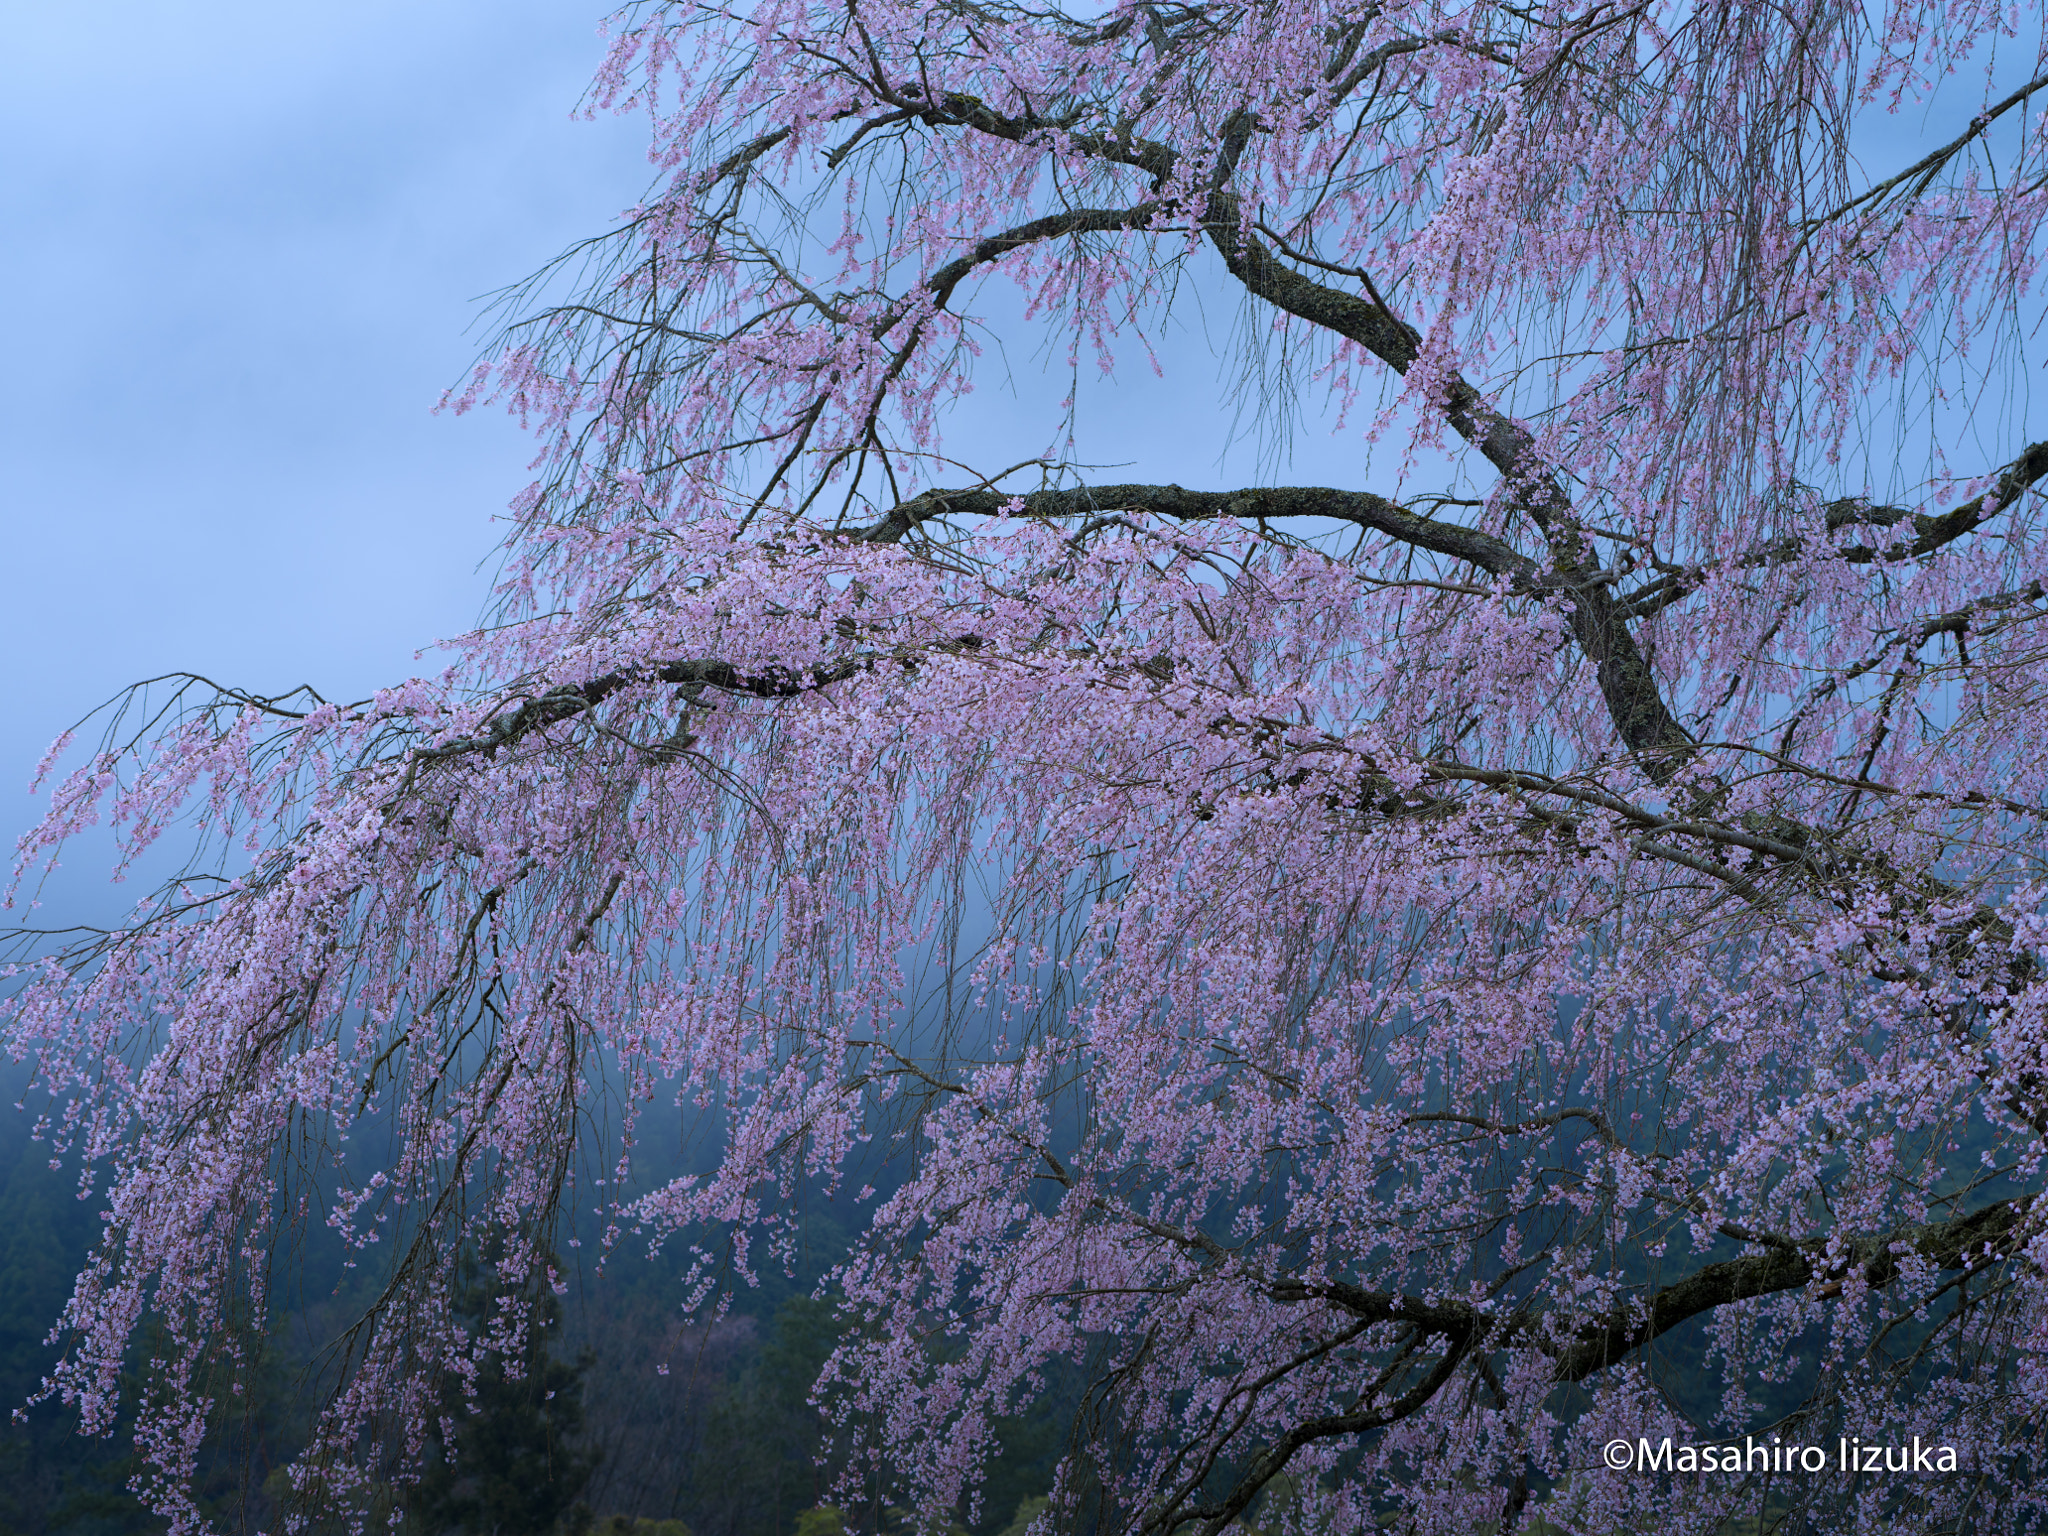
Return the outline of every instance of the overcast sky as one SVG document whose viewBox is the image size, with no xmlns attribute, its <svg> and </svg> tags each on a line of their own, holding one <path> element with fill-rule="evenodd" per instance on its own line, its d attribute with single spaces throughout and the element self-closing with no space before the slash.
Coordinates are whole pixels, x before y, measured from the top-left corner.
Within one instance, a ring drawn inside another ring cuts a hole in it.
<svg viewBox="0 0 2048 1536">
<path fill-rule="evenodd" d="M 568 0 L 262 0 L 108 0 L 89 8 L 0 4 L 0 285 L 11 357 L 0 371 L 0 544 L 10 574 L 0 615 L 8 706 L 0 730 L 0 818 L 10 839 L 33 817 L 25 780 L 49 738 L 130 680 L 183 668 L 264 689 L 310 681 L 346 696 L 408 675 L 419 645 L 470 626 L 481 607 L 494 518 L 525 479 L 528 444 L 504 417 L 431 414 L 477 351 L 474 297 L 521 276 L 634 201 L 647 180 L 643 124 L 571 119 L 599 56 L 601 5 Z"/>
<path fill-rule="evenodd" d="M 315 6 L 296 0 L 106 0 L 86 11 L 0 0 L 0 281 L 12 354 L 0 375 L 0 536 L 11 578 L 0 619 L 8 702 L 0 727 L 0 829 L 11 839 L 38 811 L 24 791 L 34 763 L 57 733 L 131 681 L 177 669 L 268 692 L 310 681 L 330 696 L 353 697 L 412 673 L 417 648 L 472 625 L 485 597 L 494 518 L 527 478 L 530 444 L 499 414 L 433 415 L 434 403 L 477 354 L 477 297 L 521 277 L 637 200 L 648 179 L 643 121 L 575 119 L 575 106 L 602 53 L 603 0 L 370 0 Z M 1135 359 L 1129 382 L 1083 385 L 1104 462 L 1159 458 L 1139 445 L 1186 441 L 1185 398 Z M 1189 311 L 1174 350 L 1194 362 L 1200 395 L 1213 411 L 1215 372 L 1202 330 L 1227 341 L 1234 312 Z M 975 397 L 965 438 L 1009 437 L 1019 401 L 999 386 Z M 1206 428 L 1201 464 L 1177 455 L 1155 467 L 1184 483 L 1208 483 L 1220 469 Z M 1048 445 L 1036 440 L 986 444 L 1006 464 Z M 1036 375 L 1028 343 L 1006 360 Z"/>
<path fill-rule="evenodd" d="M 648 179 L 642 121 L 576 119 L 574 109 L 602 53 L 603 0 L 368 0 L 315 6 L 295 0 L 103 0 L 88 11 L 0 0 L 0 296 L 11 353 L 0 373 L 0 545 L 9 575 L 0 614 L 7 706 L 0 714 L 0 831 L 10 838 L 35 818 L 26 779 L 51 737 L 131 681 L 178 669 L 265 691 L 311 682 L 331 696 L 354 697 L 414 672 L 417 648 L 472 625 L 485 597 L 495 518 L 526 479 L 531 444 L 500 414 L 433 415 L 481 346 L 476 298 L 519 278 L 638 199 Z M 1236 303 L 1195 291 L 1160 344 L 1171 377 L 1156 382 L 1133 346 L 1114 385 L 1082 377 L 1083 454 L 1111 477 L 1233 484 L 1259 473 L 1253 442 L 1218 460 L 1229 422 L 1212 352 L 1233 351 Z M 988 378 L 950 442 L 962 456 L 992 469 L 1050 446 L 1035 394 L 1060 395 L 1030 340 L 1011 336 L 1000 357 L 1021 373 L 1021 393 Z M 1340 440 L 1311 431 L 1279 479 L 1402 489 L 1367 463 L 1357 424 Z"/>
</svg>

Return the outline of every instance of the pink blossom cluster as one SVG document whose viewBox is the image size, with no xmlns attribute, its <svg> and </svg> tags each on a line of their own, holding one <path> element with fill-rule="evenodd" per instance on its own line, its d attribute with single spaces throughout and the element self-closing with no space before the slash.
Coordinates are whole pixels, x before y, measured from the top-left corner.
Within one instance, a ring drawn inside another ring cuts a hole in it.
<svg viewBox="0 0 2048 1536">
<path fill-rule="evenodd" d="M 2048 978 L 2045 446 L 1999 401 L 2038 346 L 2048 56 L 2011 5 L 1265 1 L 1061 10 L 1003 0 L 767 0 L 746 9 L 667 2 L 622 11 L 595 103 L 649 114 L 661 186 L 618 227 L 534 281 L 460 404 L 504 402 L 540 434 L 543 475 L 515 507 L 500 623 L 456 643 L 448 670 L 347 705 L 165 682 L 134 695 L 20 846 L 25 877 L 101 821 L 132 859 L 171 829 L 227 860 L 171 882 L 117 930 L 18 968 L 0 1025 L 52 1101 L 46 1135 L 103 1194 L 107 1238 L 67 1307 L 51 1393 L 110 1427 L 126 1352 L 151 1324 L 143 1488 L 180 1532 L 205 1524 L 186 1490 L 215 1402 L 268 1307 L 266 1254 L 315 1210 L 381 1280 L 298 1480 L 345 1503 L 420 1454 L 449 1380 L 516 1351 L 531 1308 L 466 1326 L 450 1306 L 459 1259 L 489 1242 L 510 1293 L 553 1284 L 544 1238 L 595 1195 L 605 1239 L 676 1247 L 689 1308 L 794 1250 L 793 1192 L 890 1155 L 902 1170 L 831 1283 L 849 1328 L 818 1389 L 852 1479 L 878 1475 L 934 1529 L 976 1504 L 1003 1420 L 1080 1373 L 1086 1414 L 1053 1504 L 1147 1536 L 1224 1531 L 1286 1472 L 1303 1529 L 1714 1531 L 1736 1489 L 1604 1470 L 1605 1439 L 1688 1437 L 1657 1352 L 1688 1324 L 1729 1434 L 1797 1380 L 1801 1436 L 1957 1445 L 1972 1476 L 1905 1487 L 1839 1478 L 1803 1487 L 1816 1530 L 2039 1529 L 2048 1404 Z M 1101 485 L 1025 443 L 1022 467 L 962 468 L 942 430 L 986 358 L 977 296 L 1001 281 L 1077 365 L 1148 336 L 1186 284 L 1250 305 L 1295 390 L 1333 400 L 1388 468 L 1368 487 Z M 576 1145 L 603 1104 L 638 1119 L 671 1102 L 724 1117 L 716 1168 L 651 1190 L 576 1182 Z M 1968 106 L 1893 169 L 1863 170 L 1854 136 L 1932 100 Z M 391 1148 L 367 1178 L 341 1152 L 372 1125 Z"/>
</svg>

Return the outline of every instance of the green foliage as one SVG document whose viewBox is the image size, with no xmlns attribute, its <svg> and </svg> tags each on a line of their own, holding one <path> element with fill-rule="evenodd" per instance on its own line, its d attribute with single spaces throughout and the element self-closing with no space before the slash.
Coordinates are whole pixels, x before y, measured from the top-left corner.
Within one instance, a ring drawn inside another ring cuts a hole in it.
<svg viewBox="0 0 2048 1536">
<path fill-rule="evenodd" d="M 44 1342 L 98 1231 L 94 1205 L 77 1200 L 73 1177 L 47 1167 L 47 1148 L 30 1140 L 26 1117 L 10 1113 L 0 1120 L 0 1249 L 0 1413 L 10 1413 L 23 1403 L 55 1360 L 56 1351 Z M 65 1536 L 121 1536 L 146 1529 L 144 1511 L 125 1487 L 126 1467 L 119 1444 L 81 1440 L 70 1433 L 69 1415 L 50 1404 L 0 1434 L 0 1533 L 65 1529 Z"/>
<path fill-rule="evenodd" d="M 100 1231 L 98 1202 L 80 1199 L 75 1168 L 51 1170 L 47 1144 L 32 1141 L 25 1116 L 0 1116 L 0 1302 L 0 1415 L 10 1415 L 26 1401 L 55 1362 L 57 1350 L 46 1340 Z M 52 1532 L 64 1536 L 143 1536 L 163 1530 L 164 1521 L 149 1514 L 128 1486 L 142 1465 L 128 1437 L 128 1415 L 107 1439 L 88 1439 L 75 1433 L 76 1416 L 56 1403 L 43 1403 L 0 1433 L 0 1535 Z M 255 1526 L 266 1507 L 249 1485 L 278 1454 L 276 1429 L 287 1421 L 284 1372 L 260 1351 L 251 1353 L 237 1392 L 223 1379 L 209 1385 L 216 1404 L 194 1484 L 199 1504 L 225 1531 Z M 138 1373 L 123 1373 L 122 1395 L 132 1411 L 145 1386 Z M 160 1335 L 139 1337 L 130 1358 L 162 1350 Z"/>
<path fill-rule="evenodd" d="M 790 1296 L 777 1308 L 767 1341 L 719 1395 L 710 1412 L 700 1466 L 691 1470 L 689 1493 L 705 1536 L 789 1536 L 805 1513 L 818 1514 L 832 1479 L 829 1471 L 816 1465 L 821 1439 L 821 1420 L 808 1400 L 811 1386 L 840 1337 L 831 1306 L 805 1296 Z"/>
<path fill-rule="evenodd" d="M 996 1536 L 1028 1536 L 1032 1524 L 1050 1508 L 1049 1497 L 1040 1495 L 1026 1498 L 1017 1504 L 1013 1516 Z"/>
<path fill-rule="evenodd" d="M 798 1514 L 795 1524 L 794 1536 L 845 1536 L 846 1528 L 844 1512 L 835 1505 L 821 1505 Z"/>
<path fill-rule="evenodd" d="M 532 1302 L 536 1324 L 521 1355 L 510 1361 L 493 1355 L 480 1370 L 471 1392 L 451 1383 L 443 1411 L 456 1428 L 451 1442 L 434 1430 L 434 1458 L 407 1504 L 411 1525 L 425 1536 L 544 1536 L 561 1529 L 588 1530 L 590 1517 L 577 1503 L 597 1463 L 578 1443 L 583 1421 L 583 1378 L 588 1358 L 565 1362 L 550 1349 L 561 1307 L 544 1285 Z M 457 1298 L 458 1314 L 480 1324 L 494 1316 L 505 1293 L 493 1286 L 488 1265 L 479 1263 Z"/>
<path fill-rule="evenodd" d="M 1011 1536 L 1016 1516 L 1004 1514 L 1032 1505 L 1033 1515 L 1046 1506 L 1044 1491 L 1051 1486 L 1058 1461 L 1067 1446 L 1071 1401 L 1068 1393 L 1055 1391 L 1038 1398 L 1026 1413 L 1003 1419 L 995 1426 L 1001 1453 L 988 1464 L 982 1490 L 982 1519 L 977 1529 L 985 1536 Z M 1013 1536 L 1024 1536 L 1023 1528 L 1016 1528 Z"/>
</svg>

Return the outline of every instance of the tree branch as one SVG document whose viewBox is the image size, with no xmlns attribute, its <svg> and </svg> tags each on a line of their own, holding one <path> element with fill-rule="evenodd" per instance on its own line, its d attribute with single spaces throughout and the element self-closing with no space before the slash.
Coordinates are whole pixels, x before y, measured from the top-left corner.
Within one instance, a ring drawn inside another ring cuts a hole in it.
<svg viewBox="0 0 2048 1536">
<path fill-rule="evenodd" d="M 1600 688 L 1617 733 L 1654 779 L 1666 783 L 1694 750 L 1693 740 L 1672 715 L 1606 584 L 1593 580 L 1600 567 L 1560 485 L 1542 460 L 1531 432 L 1497 410 L 1460 374 L 1449 372 L 1441 405 L 1449 424 L 1498 470 L 1509 489 L 1511 504 L 1534 524 L 1548 544 L 1556 577 L 1573 595 L 1570 623 L 1576 641 L 1595 666 Z M 1212 199 L 1203 226 L 1231 273 L 1253 294 L 1296 316 L 1357 343 L 1402 374 L 1421 356 L 1416 334 L 1378 303 L 1343 293 L 1296 273 L 1246 231 L 1237 197 L 1220 191 Z"/>
<path fill-rule="evenodd" d="M 1824 506 L 1824 524 L 1830 534 L 1850 526 L 1892 527 L 1911 518 L 1915 536 L 1882 546 L 1850 545 L 1839 551 L 1840 558 L 1852 564 L 1893 564 L 1922 558 L 1973 531 L 2012 505 L 2028 488 L 2048 474 L 2048 441 L 2031 444 L 2002 470 L 1989 490 L 1942 515 L 1912 514 L 1900 507 L 1873 505 L 1862 498 L 1841 498 Z M 1715 567 L 1701 566 L 1667 572 L 1618 600 L 1617 613 L 1627 621 L 1650 617 L 1702 588 Z M 1733 569 L 1756 569 L 1786 563 L 1799 557 L 1804 548 L 1798 539 L 1785 537 L 1736 555 L 1730 563 Z"/>
<path fill-rule="evenodd" d="M 1231 517 L 1272 520 L 1318 517 L 1368 528 L 1411 545 L 1469 562 L 1492 575 L 1510 577 L 1531 588 L 1542 577 L 1538 564 L 1502 540 L 1481 531 L 1421 515 L 1375 493 L 1318 487 L 1269 487 L 1222 491 L 1189 491 L 1177 485 L 1115 484 L 1045 490 L 1013 497 L 996 490 L 929 491 L 893 509 L 859 537 L 868 542 L 897 542 L 921 522 L 944 516 L 995 516 L 1016 501 L 1023 515 L 1049 519 L 1074 518 L 1111 510 L 1143 512 L 1189 522 Z"/>
<path fill-rule="evenodd" d="M 1966 1269 L 2012 1252 L 2035 1197 L 2025 1196 L 2002 1201 L 1950 1221 L 1902 1228 L 1883 1236 L 1852 1241 L 1846 1257 L 1829 1263 L 1824 1242 L 1813 1238 L 1792 1249 L 1773 1247 L 1767 1252 L 1711 1265 L 1672 1285 L 1661 1288 L 1643 1304 L 1618 1306 L 1607 1322 L 1595 1325 L 1557 1357 L 1556 1380 L 1578 1382 L 1691 1318 L 1730 1303 L 1783 1292 L 1820 1282 L 1822 1294 L 1839 1295 L 1844 1280 L 1857 1274 L 1870 1289 L 1882 1289 L 1900 1274 L 1902 1256 L 1913 1254 L 1943 1270 Z"/>
</svg>

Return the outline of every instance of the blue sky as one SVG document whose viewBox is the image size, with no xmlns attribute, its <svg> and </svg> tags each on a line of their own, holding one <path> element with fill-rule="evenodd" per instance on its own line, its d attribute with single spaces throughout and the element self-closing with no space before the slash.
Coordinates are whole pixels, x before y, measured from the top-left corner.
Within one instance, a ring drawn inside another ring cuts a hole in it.
<svg viewBox="0 0 2048 1536">
<path fill-rule="evenodd" d="M 473 623 L 485 594 L 494 518 L 525 479 L 528 443 L 502 416 L 431 413 L 480 345 L 474 298 L 521 276 L 634 201 L 647 180 L 643 123 L 571 118 L 601 51 L 601 6 L 538 0 L 359 0 L 343 7 L 286 0 L 115 0 L 89 8 L 0 5 L 0 284 L 11 356 L 0 376 L 0 535 L 10 573 L 0 624 L 9 705 L 0 728 L 0 817 L 11 837 L 36 814 L 24 791 L 34 761 L 58 731 L 131 680 L 180 668 L 263 689 L 310 681 L 345 695 L 408 675 L 418 646 Z"/>
</svg>

